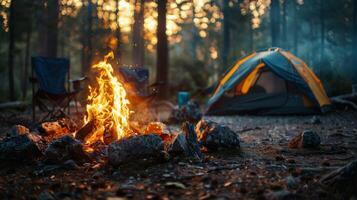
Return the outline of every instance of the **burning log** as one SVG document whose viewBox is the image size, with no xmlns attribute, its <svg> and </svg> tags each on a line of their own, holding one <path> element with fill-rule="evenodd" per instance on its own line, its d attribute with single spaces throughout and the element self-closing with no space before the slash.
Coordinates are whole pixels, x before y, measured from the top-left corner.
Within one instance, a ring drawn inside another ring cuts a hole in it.
<svg viewBox="0 0 357 200">
<path fill-rule="evenodd" d="M 76 132 L 75 137 L 77 139 L 81 141 L 84 141 L 87 136 L 91 134 L 95 127 L 95 120 L 91 120 L 80 129 Z"/>
<path fill-rule="evenodd" d="M 6 138 L 0 141 L 0 160 L 10 160 L 27 161 L 31 161 L 41 156 L 43 151 L 44 150 L 46 145 L 44 141 L 41 136 L 31 133 L 26 133 L 28 134 L 19 135 L 11 137 Z"/>
<path fill-rule="evenodd" d="M 118 141 L 113 142 L 109 145 L 108 149 L 108 153 L 109 163 L 114 166 L 118 166 L 131 161 L 140 159 L 149 158 L 162 158 L 164 155 L 164 144 L 162 139 L 158 135 L 152 134 L 144 135 L 136 136 Z"/>
<path fill-rule="evenodd" d="M 208 150 L 215 150 L 223 148 L 228 149 L 239 150 L 240 148 L 240 144 L 239 135 L 226 126 L 223 126 L 211 121 L 202 120 L 197 123 L 195 129 L 198 135 L 198 138 L 202 145 L 208 148 Z"/>
<path fill-rule="evenodd" d="M 10 132 L 11 133 L 7 135 L 12 136 L 25 135 L 30 133 L 30 131 L 27 127 L 20 125 L 17 125 L 13 126 Z"/>
<path fill-rule="evenodd" d="M 184 134 L 182 133 L 178 133 L 180 134 L 176 134 L 169 149 L 169 153 L 173 155 L 176 155 L 185 154 L 186 156 L 190 156 L 190 152 L 188 148 L 188 145 L 187 140 Z"/>
<path fill-rule="evenodd" d="M 64 161 L 71 160 L 71 159 L 78 162 L 84 162 L 89 160 L 89 156 L 87 154 L 83 149 L 83 146 L 81 142 L 68 135 L 67 135 L 53 141 L 46 149 L 45 152 L 45 159 L 47 162 L 56 163 L 63 163 Z"/>
<path fill-rule="evenodd" d="M 43 135 L 50 138 L 51 140 L 56 139 L 65 135 L 72 133 L 76 130 L 76 124 L 72 121 L 69 119 L 63 118 L 59 120 L 52 122 L 45 122 L 40 125 L 39 130 Z"/>
<path fill-rule="evenodd" d="M 342 199 L 350 199 L 353 195 L 357 195 L 356 187 L 357 183 L 357 160 L 355 160 L 340 168 L 336 170 L 335 170 L 323 177 L 320 181 L 323 185 L 334 191 L 342 194 L 344 198 Z"/>
<path fill-rule="evenodd" d="M 189 156 L 194 158 L 200 161 L 203 161 L 204 159 L 204 154 L 201 152 L 200 147 L 197 138 L 196 131 L 195 133 L 194 125 L 187 122 L 182 125 L 182 129 L 185 134 L 186 139 L 187 143 L 187 153 Z"/>
<path fill-rule="evenodd" d="M 290 141 L 288 146 L 290 147 L 288 148 L 316 148 L 320 145 L 321 141 L 320 136 L 316 133 L 312 131 L 308 130 L 304 130 L 304 131 L 292 139 Z"/>
</svg>

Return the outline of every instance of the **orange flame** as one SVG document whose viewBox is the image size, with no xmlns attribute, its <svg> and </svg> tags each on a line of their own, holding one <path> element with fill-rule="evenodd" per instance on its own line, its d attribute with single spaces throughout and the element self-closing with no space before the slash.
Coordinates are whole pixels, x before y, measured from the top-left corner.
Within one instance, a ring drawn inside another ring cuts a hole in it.
<svg viewBox="0 0 357 200">
<path fill-rule="evenodd" d="M 129 120 L 130 111 L 128 106 L 129 102 L 126 96 L 126 92 L 123 85 L 113 73 L 113 66 L 107 61 L 114 58 L 113 52 L 111 52 L 104 57 L 104 60 L 92 66 L 92 69 L 96 70 L 100 75 L 96 78 L 97 87 L 89 86 L 89 90 L 88 103 L 86 107 L 87 114 L 84 118 L 84 123 L 86 124 L 92 121 L 95 122 L 94 130 L 92 130 L 92 134 L 85 139 L 85 143 L 88 145 L 92 144 L 99 140 L 104 141 L 108 132 L 112 140 L 119 140 L 131 135 L 132 131 L 130 129 L 128 120 Z"/>
</svg>

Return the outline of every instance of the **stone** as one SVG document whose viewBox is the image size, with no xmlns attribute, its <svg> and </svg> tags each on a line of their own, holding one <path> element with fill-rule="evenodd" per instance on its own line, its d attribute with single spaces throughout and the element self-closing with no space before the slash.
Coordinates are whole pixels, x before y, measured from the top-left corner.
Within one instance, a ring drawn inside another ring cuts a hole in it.
<svg viewBox="0 0 357 200">
<path fill-rule="evenodd" d="M 290 141 L 288 146 L 290 147 L 288 148 L 318 148 L 321 142 L 320 136 L 317 133 L 310 130 L 304 130 L 303 132 L 292 139 Z"/>
<path fill-rule="evenodd" d="M 30 130 L 26 127 L 22 125 L 14 125 L 11 129 L 10 133 L 7 135 L 12 136 L 25 135 L 30 133 Z"/>
<path fill-rule="evenodd" d="M 240 148 L 240 142 L 239 135 L 230 129 L 229 127 L 221 125 L 211 121 L 204 120 L 200 120 L 196 125 L 195 129 L 197 133 L 199 141 L 200 141 L 203 146 L 207 147 L 208 150 L 215 150 L 224 148 L 225 149 L 239 150 Z"/>
<path fill-rule="evenodd" d="M 42 156 L 43 152 L 46 147 L 46 145 L 44 141 L 41 136 L 31 133 L 29 133 L 25 135 L 20 135 L 9 137 L 6 138 L 0 141 L 0 160 L 27 161 L 32 161 Z"/>
<path fill-rule="evenodd" d="M 321 120 L 316 116 L 313 116 L 310 121 L 310 123 L 315 125 L 320 124 L 321 124 Z"/>
<path fill-rule="evenodd" d="M 75 161 L 73 160 L 68 160 L 64 162 L 62 167 L 68 170 L 74 170 L 79 168 L 79 167 Z"/>
<path fill-rule="evenodd" d="M 299 181 L 295 178 L 293 176 L 290 176 L 286 177 L 287 188 L 288 187 L 290 189 L 297 189 L 299 185 Z"/>
<path fill-rule="evenodd" d="M 39 200 L 54 200 L 56 199 L 53 194 L 53 193 L 47 190 L 45 190 L 41 192 L 38 197 Z"/>
<path fill-rule="evenodd" d="M 83 150 L 83 146 L 81 142 L 68 135 L 67 135 L 53 141 L 46 149 L 45 152 L 45 159 L 47 162 L 54 163 L 62 163 L 68 160 L 73 160 L 80 163 L 84 162 L 89 160 L 89 157 L 87 153 Z"/>
<path fill-rule="evenodd" d="M 357 186 L 357 160 L 355 160 L 351 162 L 340 168 L 335 170 L 324 176 L 320 179 L 320 183 L 321 183 L 329 189 L 342 195 L 345 197 L 340 199 L 349 199 L 353 196 L 357 196 L 356 184 Z"/>
<path fill-rule="evenodd" d="M 292 193 L 287 190 L 278 190 L 280 191 L 270 192 L 265 195 L 265 196 L 266 199 L 271 200 L 285 200 L 294 199 L 298 199 L 297 195 L 296 195 Z"/>
<path fill-rule="evenodd" d="M 138 159 L 151 158 L 162 158 L 164 155 L 164 143 L 160 136 L 153 134 L 146 135 L 142 135 L 136 136 L 118 141 L 115 141 L 109 144 L 108 150 L 108 154 L 109 164 L 114 166 L 118 166 L 132 161 L 137 161 Z"/>
</svg>

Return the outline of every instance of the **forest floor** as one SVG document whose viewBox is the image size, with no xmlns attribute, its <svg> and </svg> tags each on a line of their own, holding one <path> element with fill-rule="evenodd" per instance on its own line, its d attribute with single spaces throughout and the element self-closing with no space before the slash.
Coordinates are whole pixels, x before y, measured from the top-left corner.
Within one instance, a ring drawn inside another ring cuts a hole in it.
<svg viewBox="0 0 357 200">
<path fill-rule="evenodd" d="M 345 111 L 316 116 L 322 123 L 312 123 L 312 116 L 240 116 L 218 117 L 204 117 L 228 126 L 240 135 L 242 149 L 238 152 L 230 152 L 208 153 L 203 163 L 193 162 L 180 157 L 164 162 L 156 162 L 144 165 L 135 163 L 117 168 L 93 163 L 89 163 L 72 170 L 57 170 L 44 174 L 35 174 L 36 163 L 25 165 L 18 163 L 9 164 L 0 163 L 0 199 L 106 199 L 232 199 L 339 199 L 334 192 L 324 189 L 319 183 L 319 179 L 327 173 L 357 158 L 357 112 Z M 322 142 L 320 148 L 315 150 L 297 149 L 288 148 L 289 140 L 306 129 L 315 131 L 320 135 Z M 2 123 L 2 131 L 6 132 L 11 123 Z M 15 121 L 21 121 L 18 116 Z"/>
</svg>

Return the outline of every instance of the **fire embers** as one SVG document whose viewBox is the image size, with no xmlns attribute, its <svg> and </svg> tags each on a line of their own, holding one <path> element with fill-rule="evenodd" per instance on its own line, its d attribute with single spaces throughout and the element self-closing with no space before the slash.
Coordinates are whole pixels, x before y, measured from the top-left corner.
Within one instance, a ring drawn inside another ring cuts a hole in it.
<svg viewBox="0 0 357 200">
<path fill-rule="evenodd" d="M 229 127 L 218 124 L 214 122 L 204 120 L 200 120 L 197 124 L 195 128 L 195 130 L 197 134 L 198 139 L 203 146 L 207 148 L 208 151 L 212 150 L 213 151 L 219 149 L 223 149 L 236 150 L 240 149 L 240 144 L 239 135 L 230 129 Z"/>
</svg>

